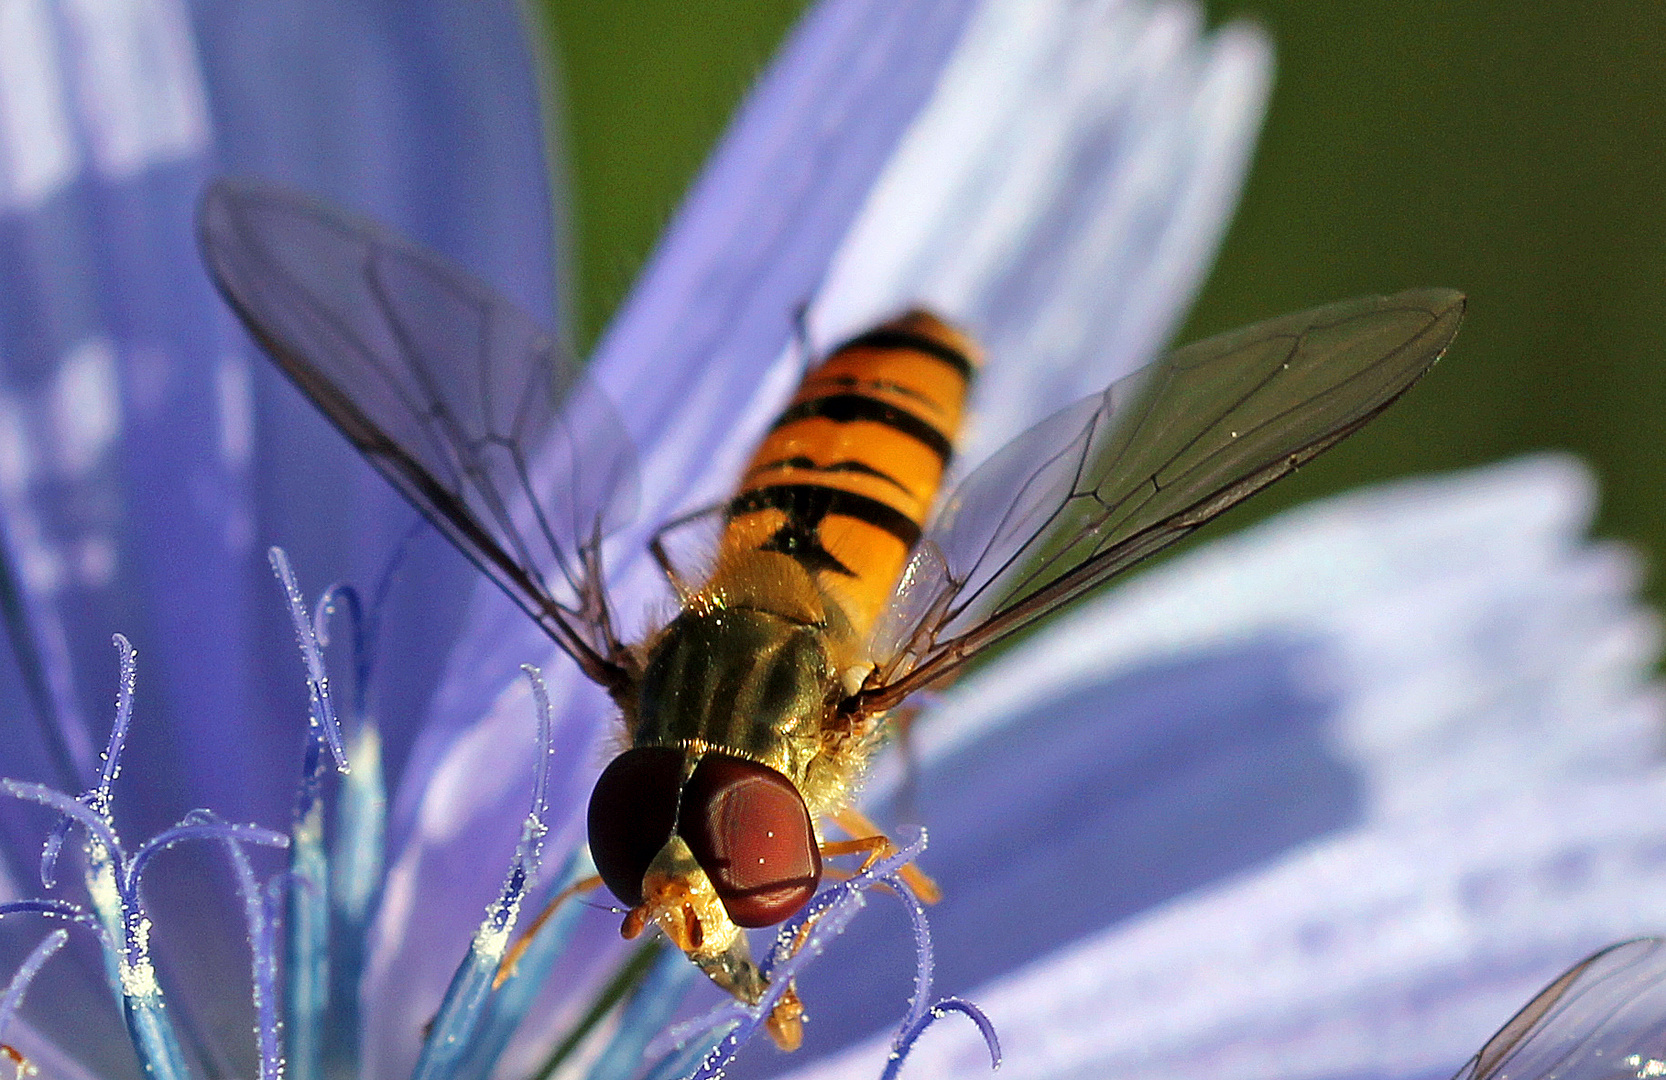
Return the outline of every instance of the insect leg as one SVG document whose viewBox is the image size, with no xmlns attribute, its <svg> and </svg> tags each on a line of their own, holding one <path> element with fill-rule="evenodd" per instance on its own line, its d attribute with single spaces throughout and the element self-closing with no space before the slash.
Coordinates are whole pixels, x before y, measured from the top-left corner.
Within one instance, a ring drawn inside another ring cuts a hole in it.
<svg viewBox="0 0 1666 1080">
<path fill-rule="evenodd" d="M 919 762 L 912 735 L 914 722 L 923 711 L 924 705 L 917 699 L 928 695 L 929 691 L 891 712 L 887 718 L 892 729 L 903 771 L 903 775 L 896 802 L 897 816 L 904 821 L 919 820 L 917 809 L 920 775 Z"/>
<path fill-rule="evenodd" d="M 578 881 L 564 889 L 551 899 L 537 916 L 518 937 L 503 957 L 494 980 L 494 989 L 498 988 L 512 975 L 518 962 L 540 929 L 561 905 L 570 898 L 601 886 L 603 882 L 599 875 L 592 875 Z"/>
<path fill-rule="evenodd" d="M 615 631 L 609 602 L 605 586 L 605 573 L 602 565 L 601 546 L 602 538 L 598 530 L 581 549 L 579 555 L 584 574 L 582 587 L 580 591 L 580 618 L 596 629 L 602 639 L 600 643 L 608 659 L 617 662 L 627 651 Z"/>
<path fill-rule="evenodd" d="M 897 850 L 893 842 L 869 819 L 859 811 L 850 806 L 828 815 L 841 829 L 851 836 L 850 840 L 824 843 L 819 847 L 823 857 L 862 853 L 866 856 L 862 867 L 863 871 Z M 923 903 L 934 904 L 941 900 L 941 891 L 932 879 L 912 863 L 899 868 L 898 873 Z"/>
<path fill-rule="evenodd" d="M 697 583 L 691 581 L 677 565 L 665 542 L 667 536 L 675 531 L 709 518 L 721 523 L 727 504 L 719 503 L 700 508 L 672 519 L 662 524 L 653 534 L 648 545 L 650 553 L 681 601 L 687 600 L 697 588 Z"/>
<path fill-rule="evenodd" d="M 766 1030 L 779 1049 L 788 1052 L 798 1049 L 802 1042 L 804 1010 L 802 1000 L 796 991 L 796 983 L 790 983 L 774 1005 L 766 1022 Z M 821 916 L 812 916 L 799 927 L 786 955 L 795 956 L 808 940 Z"/>
<path fill-rule="evenodd" d="M 794 985 L 789 985 L 773 1007 L 766 1023 L 766 1030 L 779 1049 L 786 1052 L 796 1051 L 802 1043 L 804 1007 Z"/>
<path fill-rule="evenodd" d="M 801 369 L 801 379 L 815 367 L 819 358 L 812 344 L 809 323 L 810 302 L 806 300 L 796 305 L 793 315 L 793 341 Z"/>
<path fill-rule="evenodd" d="M 678 596 L 679 602 L 687 599 L 691 591 L 687 583 L 681 578 L 672 564 L 662 544 L 660 534 L 656 532 L 649 544 L 649 551 Z"/>
</svg>

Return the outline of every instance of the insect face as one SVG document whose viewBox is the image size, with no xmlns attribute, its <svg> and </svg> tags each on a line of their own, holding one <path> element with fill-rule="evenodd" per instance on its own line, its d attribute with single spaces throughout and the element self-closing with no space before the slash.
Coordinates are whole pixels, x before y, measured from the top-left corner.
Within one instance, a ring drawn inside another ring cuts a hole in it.
<svg viewBox="0 0 1666 1080">
<path fill-rule="evenodd" d="M 694 875 L 667 847 L 685 848 L 736 926 L 761 927 L 779 923 L 801 909 L 820 883 L 821 865 L 816 837 L 803 799 L 788 778 L 768 766 L 720 752 L 702 753 L 688 772 L 684 751 L 662 747 L 635 747 L 620 754 L 599 777 L 590 802 L 588 821 L 590 848 L 604 883 L 624 904 L 666 906 L 679 889 L 696 894 L 704 883 L 683 880 Z M 661 888 L 650 890 L 643 885 L 652 871 Z M 652 905 L 651 890 L 660 893 L 659 905 Z"/>
</svg>

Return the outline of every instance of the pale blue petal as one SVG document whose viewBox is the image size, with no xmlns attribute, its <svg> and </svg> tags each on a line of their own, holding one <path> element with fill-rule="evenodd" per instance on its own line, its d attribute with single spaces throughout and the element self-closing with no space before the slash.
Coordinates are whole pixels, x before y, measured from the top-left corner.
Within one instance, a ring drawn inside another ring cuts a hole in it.
<svg viewBox="0 0 1666 1080">
<path fill-rule="evenodd" d="M 986 350 L 990 362 L 973 387 L 973 429 L 959 460 L 969 467 L 1043 417 L 1147 362 L 1171 333 L 1203 279 L 1236 201 L 1268 93 L 1271 49 L 1258 29 L 1238 24 L 1204 35 L 1201 13 L 1188 2 L 1076 4 L 994 0 L 982 6 L 931 100 L 888 165 L 840 249 L 811 313 L 812 336 L 825 348 L 908 305 L 923 304 L 968 326 Z"/>
<path fill-rule="evenodd" d="M 1651 676 L 1659 627 L 1634 601 L 1639 571 L 1628 551 L 1582 541 L 1594 499 L 1589 474 L 1566 458 L 1535 458 L 1444 479 L 1407 482 L 1314 505 L 1180 559 L 1092 603 L 955 689 L 920 727 L 921 812 L 931 820 L 930 792 L 952 780 L 961 802 L 986 808 L 976 824 L 945 822 L 924 862 L 948 894 L 934 916 L 945 991 L 968 993 L 994 1018 L 1008 1053 L 1001 1075 L 1159 1077 L 1194 1070 L 1235 1078 L 1447 1075 L 1547 979 L 1602 944 L 1658 928 L 1666 913 L 1666 791 L 1656 753 L 1662 701 Z M 1293 692 L 1264 735 L 1222 724 L 1214 747 L 1205 726 L 1251 712 L 1260 679 L 1224 680 L 1216 703 L 1193 680 L 1162 709 L 1152 697 L 1123 740 L 1097 740 L 1129 723 L 1122 689 L 1188 666 L 1204 671 L 1226 658 L 1262 664 Z M 985 1076 L 982 1042 L 952 1024 L 924 1038 L 909 1067 L 934 1076 Z M 1082 813 L 1089 799 L 1052 796 L 1055 777 L 1085 778 L 1102 762 L 1101 783 L 1112 792 L 1151 790 L 1116 821 Z M 794 1075 L 869 1075 L 884 1057 L 879 1038 Z M 902 945 L 860 925 L 850 931 L 846 965 L 885 965 Z M 833 986 L 804 988 L 812 1015 L 853 1015 L 850 970 Z M 1035 894 L 1005 893 L 966 872 L 981 842 L 983 876 L 1028 875 Z M 1202 763 L 1136 753 L 1191 731 L 1173 745 Z M 1106 901 L 1098 926 L 1084 925 L 1082 891 Z M 1028 958 L 988 944 L 1006 934 L 1027 940 Z M 957 987 L 951 974 L 957 948 L 972 953 Z M 1301 645 L 1279 662 L 1278 641 Z"/>
</svg>

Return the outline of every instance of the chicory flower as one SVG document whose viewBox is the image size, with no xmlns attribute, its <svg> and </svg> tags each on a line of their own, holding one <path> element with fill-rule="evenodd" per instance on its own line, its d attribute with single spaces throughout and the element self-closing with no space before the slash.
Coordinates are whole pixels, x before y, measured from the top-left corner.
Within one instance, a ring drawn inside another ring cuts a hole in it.
<svg viewBox="0 0 1666 1080">
<path fill-rule="evenodd" d="M 161 851 L 143 884 L 157 974 L 186 1064 L 204 1074 L 253 1074 L 271 1035 L 250 987 L 287 878 L 245 822 L 293 834 L 297 762 L 315 742 L 294 637 L 265 567 L 265 544 L 287 547 L 303 582 L 353 581 L 377 625 L 367 679 L 337 683 L 356 741 L 348 751 L 369 819 L 378 759 L 394 779 L 385 880 L 374 853 L 360 865 L 353 941 L 320 1036 L 364 1077 L 437 1069 L 423 1036 L 511 866 L 540 847 L 549 888 L 582 837 L 581 808 L 612 732 L 608 705 L 526 620 L 416 520 L 239 338 L 196 267 L 189 220 L 197 189 L 216 170 L 258 172 L 359 206 L 445 251 L 536 311 L 558 312 L 536 80 L 519 23 L 507 6 L 430 3 L 377 14 L 319 5 L 181 8 L 162 0 L 114 16 L 42 0 L 13 12 L 35 65 L 0 63 L 9 117 L 4 235 L 26 287 L 0 327 L 0 496 L 7 556 L 6 775 L 72 793 L 99 788 L 116 630 L 138 643 L 138 703 L 106 808 L 125 839 L 153 837 L 180 820 L 223 843 Z M 949 892 L 934 914 L 938 990 L 977 997 L 1003 1030 L 1010 1070 L 1044 1076 L 1208 1068 L 1237 1076 L 1421 1075 L 1456 1064 L 1539 983 L 1591 947 L 1652 925 L 1664 857 L 1652 838 L 1653 621 L 1630 604 L 1636 573 L 1624 552 L 1582 544 L 1591 485 L 1575 464 L 1549 458 L 1447 481 L 1421 482 L 1313 508 L 1188 557 L 1070 616 L 931 705 L 916 727 L 917 777 L 881 771 L 870 793 L 878 812 L 931 825 L 927 865 Z M 804 362 L 793 315 L 821 348 L 907 302 L 925 302 L 971 325 L 990 352 L 968 464 L 1046 412 L 1138 366 L 1171 332 L 1225 223 L 1260 113 L 1269 60 L 1259 33 L 1237 25 L 1208 35 L 1186 5 L 842 1 L 813 9 L 744 107 L 592 361 L 641 451 L 641 526 L 719 498 Z M 878 1075 L 914 974 L 903 909 L 872 903 L 801 980 L 812 1023 L 799 1058 L 752 1050 L 738 1068 Z M 63 938 L 21 914 L 0 922 L 7 972 L 35 974 L 21 1012 L 0 1034 L 51 1076 L 128 1076 L 133 1055 L 91 932 Z M 534 1070 L 628 960 L 613 916 L 574 906 L 561 952 L 495 1075 Z M 649 966 L 645 987 L 590 1042 L 594 1075 L 632 1068 L 690 981 L 686 964 Z M 45 813 L 0 806 L 0 901 L 34 896 Z M 987 1075 L 987 1053 L 951 1020 L 922 1038 L 910 1069 Z M 639 531 L 620 537 L 614 593 L 629 617 L 654 596 Z M 549 712 L 519 666 L 545 668 Z M 429 1075 L 484 1075 L 473 1057 Z"/>
</svg>

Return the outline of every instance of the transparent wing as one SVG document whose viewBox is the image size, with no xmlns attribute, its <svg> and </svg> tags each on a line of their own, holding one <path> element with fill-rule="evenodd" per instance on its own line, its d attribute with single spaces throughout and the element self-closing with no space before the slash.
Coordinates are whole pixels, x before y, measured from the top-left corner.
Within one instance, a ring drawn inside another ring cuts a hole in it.
<svg viewBox="0 0 1666 1080">
<path fill-rule="evenodd" d="M 283 370 L 399 490 L 548 632 L 598 683 L 620 685 L 622 648 L 615 637 L 600 577 L 599 542 L 634 511 L 636 476 L 630 442 L 610 405 L 582 379 L 562 347 L 513 304 L 444 261 L 375 225 L 287 190 L 253 182 L 219 180 L 209 186 L 201 204 L 199 228 L 205 259 L 217 284 L 250 331 Z"/>
<path fill-rule="evenodd" d="M 1173 542 L 1360 428 L 1411 386 L 1445 351 L 1461 318 L 1465 298 L 1452 290 L 1423 290 L 1338 303 L 1262 323 L 1190 345 L 1043 421 L 994 454 L 954 491 L 912 557 L 874 640 L 880 677 L 860 698 L 864 711 L 888 710 L 913 691 L 941 679 L 985 647 Z"/>
<path fill-rule="evenodd" d="M 1545 988 L 1507 1024 L 1456 1075 L 1455 1080 L 1617 1080 L 1666 1076 L 1666 940 L 1648 937 L 1609 947 L 1582 961 Z"/>
</svg>

